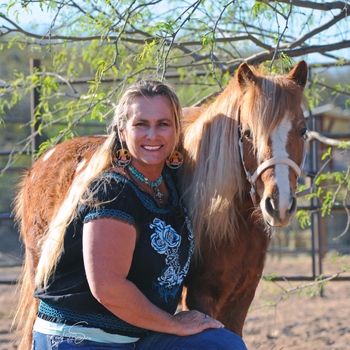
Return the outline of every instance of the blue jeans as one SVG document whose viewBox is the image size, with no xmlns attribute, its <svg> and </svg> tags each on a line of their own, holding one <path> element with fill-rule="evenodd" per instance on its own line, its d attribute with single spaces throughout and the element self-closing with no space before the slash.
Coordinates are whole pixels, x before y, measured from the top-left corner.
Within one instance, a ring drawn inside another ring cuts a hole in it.
<svg viewBox="0 0 350 350">
<path fill-rule="evenodd" d="M 209 329 L 197 334 L 183 337 L 169 334 L 152 332 L 150 335 L 134 343 L 122 344 L 111 344 L 94 342 L 89 340 L 47 335 L 38 332 L 34 332 L 33 337 L 33 345 L 32 350 L 73 350 L 77 349 L 100 350 L 106 349 L 127 350 L 216 350 L 248 350 L 241 338 L 235 334 L 225 329 Z"/>
<path fill-rule="evenodd" d="M 140 340 L 136 344 L 136 350 L 248 350 L 242 339 L 238 335 L 223 328 L 220 329 L 208 329 L 200 333 L 184 337 L 163 333 L 152 333 L 148 336 Z"/>
</svg>

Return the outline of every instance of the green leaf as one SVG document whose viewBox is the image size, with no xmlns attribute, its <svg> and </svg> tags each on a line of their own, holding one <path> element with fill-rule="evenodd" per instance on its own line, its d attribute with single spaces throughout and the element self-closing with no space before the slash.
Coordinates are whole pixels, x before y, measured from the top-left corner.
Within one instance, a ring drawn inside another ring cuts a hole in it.
<svg viewBox="0 0 350 350">
<path fill-rule="evenodd" d="M 306 210 L 298 210 L 297 213 L 297 218 L 302 229 L 304 229 L 307 227 L 311 226 L 311 219 L 310 212 Z"/>
<path fill-rule="evenodd" d="M 161 21 L 157 23 L 156 23 L 154 27 L 155 29 L 159 31 L 163 31 L 168 34 L 171 35 L 173 35 L 175 31 L 174 27 L 174 23 L 172 21 L 168 21 L 164 22 L 165 21 Z"/>
<path fill-rule="evenodd" d="M 322 161 L 329 157 L 331 157 L 332 151 L 332 147 L 329 147 L 326 153 L 323 154 L 321 158 Z"/>
</svg>

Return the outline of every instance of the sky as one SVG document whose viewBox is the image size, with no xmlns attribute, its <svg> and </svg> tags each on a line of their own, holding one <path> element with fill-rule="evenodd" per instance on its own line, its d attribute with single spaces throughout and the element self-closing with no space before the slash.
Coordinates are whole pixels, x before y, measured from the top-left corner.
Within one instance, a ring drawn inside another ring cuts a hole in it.
<svg viewBox="0 0 350 350">
<path fill-rule="evenodd" d="M 23 10 L 20 2 L 16 3 L 11 9 L 8 14 L 6 12 L 7 4 L 0 4 L 0 11 L 4 13 L 8 15 L 9 18 L 14 21 L 17 22 L 16 18 L 14 14 L 16 10 L 21 10 L 18 19 L 18 23 L 22 26 L 27 26 L 32 23 L 40 24 L 45 25 L 49 25 L 53 19 L 54 13 L 51 14 L 45 11 L 45 12 L 42 11 L 38 3 L 31 4 L 28 11 Z"/>
</svg>

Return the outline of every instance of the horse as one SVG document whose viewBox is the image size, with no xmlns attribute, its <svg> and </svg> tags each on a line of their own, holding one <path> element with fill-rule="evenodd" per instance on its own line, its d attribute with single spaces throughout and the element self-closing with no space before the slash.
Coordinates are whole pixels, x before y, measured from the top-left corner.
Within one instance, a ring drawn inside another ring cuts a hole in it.
<svg viewBox="0 0 350 350">
<path fill-rule="evenodd" d="M 185 308 L 199 310 L 223 322 L 226 328 L 242 336 L 244 321 L 262 275 L 270 238 L 270 227 L 287 227 L 295 214 L 297 183 L 303 167 L 307 129 L 302 107 L 308 68 L 305 61 L 299 61 L 288 74 L 280 75 L 266 74 L 261 70 L 245 63 L 241 64 L 225 89 L 204 106 L 184 108 L 184 113 L 180 151 L 183 155 L 184 164 L 177 172 L 180 193 L 191 217 L 195 238 L 195 253 L 185 284 Z M 72 139 L 55 146 L 36 160 L 19 184 L 14 208 L 15 216 L 25 248 L 25 254 L 20 287 L 20 294 L 15 321 L 23 334 L 19 349 L 29 349 L 38 301 L 33 298 L 35 273 L 48 224 L 62 203 L 74 178 L 85 166 L 87 162 L 104 141 L 106 136 L 91 135 Z"/>
</svg>

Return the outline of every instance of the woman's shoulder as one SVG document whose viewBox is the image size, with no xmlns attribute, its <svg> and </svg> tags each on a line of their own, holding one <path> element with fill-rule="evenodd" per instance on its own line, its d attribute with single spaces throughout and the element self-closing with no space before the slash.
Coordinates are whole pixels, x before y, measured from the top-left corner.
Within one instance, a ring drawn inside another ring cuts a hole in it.
<svg viewBox="0 0 350 350">
<path fill-rule="evenodd" d="M 79 209 L 80 215 L 83 221 L 86 222 L 92 219 L 95 219 L 107 217 L 113 217 L 126 220 L 134 224 L 137 218 L 140 205 L 139 201 L 133 189 L 129 179 L 119 173 L 113 172 L 106 172 L 102 174 L 91 183 L 82 204 Z"/>
<path fill-rule="evenodd" d="M 110 199 L 117 193 L 119 194 L 129 189 L 127 178 L 121 174 L 113 172 L 105 172 L 100 175 L 94 180 L 93 180 L 88 189 L 87 193 L 89 193 L 91 197 L 97 200 L 108 199 L 105 197 L 111 197 Z"/>
</svg>

